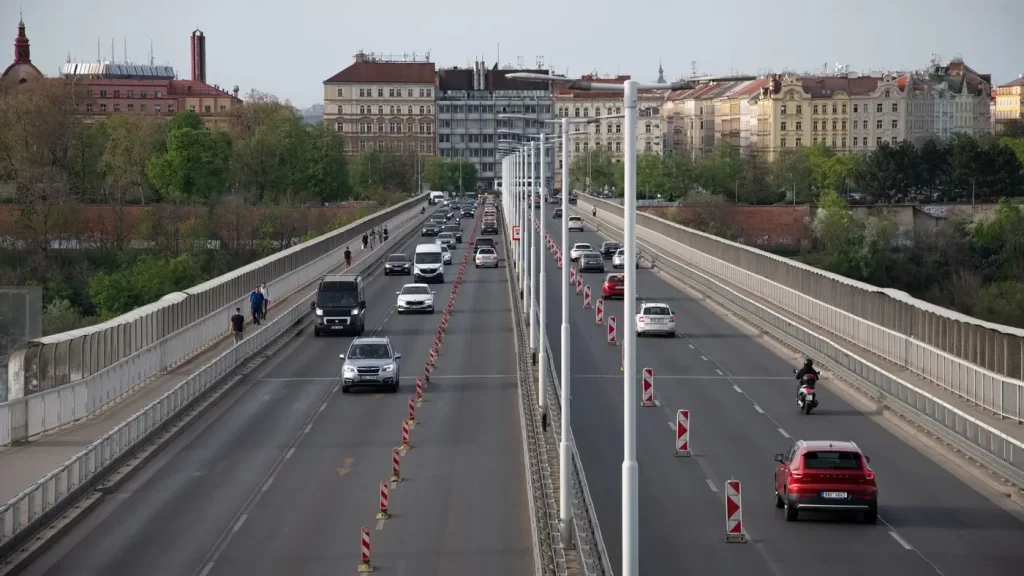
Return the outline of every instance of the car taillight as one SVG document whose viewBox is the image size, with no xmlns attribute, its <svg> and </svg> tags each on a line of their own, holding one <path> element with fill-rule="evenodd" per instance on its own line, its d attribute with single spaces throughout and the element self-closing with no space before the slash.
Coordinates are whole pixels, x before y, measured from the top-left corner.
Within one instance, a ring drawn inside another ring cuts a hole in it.
<svg viewBox="0 0 1024 576">
<path fill-rule="evenodd" d="M 643 316 L 639 316 L 638 318 L 638 322 L 645 322 L 645 317 Z"/>
<path fill-rule="evenodd" d="M 674 316 L 669 316 L 669 322 L 674 323 L 675 321 Z"/>
<path fill-rule="evenodd" d="M 870 481 L 874 481 L 875 479 L 875 474 L 874 472 L 870 470 L 866 470 L 865 473 L 865 480 Z"/>
<path fill-rule="evenodd" d="M 790 478 L 793 479 L 798 480 L 803 478 L 803 474 L 802 472 L 794 471 L 790 471 Z"/>
</svg>

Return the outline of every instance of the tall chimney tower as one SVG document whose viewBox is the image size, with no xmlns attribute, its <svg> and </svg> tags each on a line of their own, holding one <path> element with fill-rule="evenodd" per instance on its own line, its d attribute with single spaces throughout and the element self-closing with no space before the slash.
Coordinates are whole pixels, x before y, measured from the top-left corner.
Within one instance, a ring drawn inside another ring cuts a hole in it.
<svg viewBox="0 0 1024 576">
<path fill-rule="evenodd" d="M 191 47 L 191 80 L 206 83 L 206 46 L 204 33 L 201 30 L 197 29 L 192 32 L 190 45 Z"/>
</svg>

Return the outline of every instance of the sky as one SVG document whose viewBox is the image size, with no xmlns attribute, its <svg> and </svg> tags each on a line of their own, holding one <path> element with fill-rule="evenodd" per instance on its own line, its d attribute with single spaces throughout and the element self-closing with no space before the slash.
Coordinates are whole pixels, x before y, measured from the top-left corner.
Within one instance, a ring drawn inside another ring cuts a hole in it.
<svg viewBox="0 0 1024 576">
<path fill-rule="evenodd" d="M 35 65 L 47 75 L 56 75 L 70 53 L 76 61 L 96 61 L 98 37 L 102 59 L 110 60 L 112 38 L 117 61 L 129 60 L 145 63 L 152 40 L 156 63 L 173 65 L 181 78 L 189 77 L 189 35 L 199 27 L 207 36 L 207 82 L 229 89 L 237 84 L 243 95 L 252 89 L 271 93 L 302 108 L 323 101 L 323 81 L 350 64 L 356 52 L 429 54 L 438 67 L 465 66 L 479 57 L 489 64 L 536 66 L 538 59 L 559 74 L 630 74 L 642 81 L 655 81 L 660 59 L 668 80 L 690 75 L 692 69 L 711 74 L 820 71 L 839 62 L 856 71 L 916 69 L 927 65 L 934 53 L 945 60 L 960 55 L 975 71 L 992 73 L 996 83 L 1006 83 L 1024 72 L 1019 26 L 1024 20 L 1024 0 L 861 0 L 850 2 L 815 0 L 702 2 L 575 0 L 521 0 L 492 3 L 464 0 L 360 2 L 319 0 L 178 0 L 163 4 L 137 0 L 0 0 L 0 71 L 12 60 L 19 9 L 23 10 Z"/>
</svg>

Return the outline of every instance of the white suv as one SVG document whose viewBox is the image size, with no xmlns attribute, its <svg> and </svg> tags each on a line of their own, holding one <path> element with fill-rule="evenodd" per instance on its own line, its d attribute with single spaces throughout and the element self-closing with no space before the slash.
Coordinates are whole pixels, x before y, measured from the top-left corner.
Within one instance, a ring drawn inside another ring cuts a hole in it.
<svg viewBox="0 0 1024 576">
<path fill-rule="evenodd" d="M 569 231 L 575 231 L 584 232 L 584 227 L 582 217 L 578 216 L 569 216 L 567 223 L 567 227 Z"/>
<path fill-rule="evenodd" d="M 640 307 L 640 311 L 636 317 L 636 332 L 637 336 L 648 334 L 658 334 L 667 335 L 671 337 L 675 337 L 675 320 L 674 315 L 669 306 L 664 303 L 653 303 L 643 302 Z"/>
</svg>

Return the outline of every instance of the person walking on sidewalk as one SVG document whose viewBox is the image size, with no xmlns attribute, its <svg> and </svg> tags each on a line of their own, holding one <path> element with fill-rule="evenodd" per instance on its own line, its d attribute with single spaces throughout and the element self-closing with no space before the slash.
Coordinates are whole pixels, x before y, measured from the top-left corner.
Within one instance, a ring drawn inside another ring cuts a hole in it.
<svg viewBox="0 0 1024 576">
<path fill-rule="evenodd" d="M 264 299 L 257 286 L 250 294 L 250 304 L 253 322 L 254 325 L 258 325 L 261 323 L 261 319 Z"/>
<path fill-rule="evenodd" d="M 263 307 L 262 311 L 261 318 L 265 320 L 268 312 L 271 300 L 269 289 L 266 282 L 263 282 L 261 285 L 259 290 L 263 297 Z"/>
<path fill-rule="evenodd" d="M 365 231 L 362 237 L 362 249 L 365 250 L 367 249 L 369 238 Z"/>
<path fill-rule="evenodd" d="M 236 344 L 242 341 L 244 337 L 244 329 L 245 319 L 241 312 L 240 307 L 235 309 L 235 314 L 231 316 L 230 320 L 231 330 Z"/>
<path fill-rule="evenodd" d="M 369 240 L 370 238 L 370 249 L 373 250 L 377 234 L 375 228 L 371 228 L 370 233 Z"/>
<path fill-rule="evenodd" d="M 349 248 L 347 246 L 344 251 L 345 268 L 348 269 L 351 267 L 352 259 L 352 254 Z"/>
</svg>

